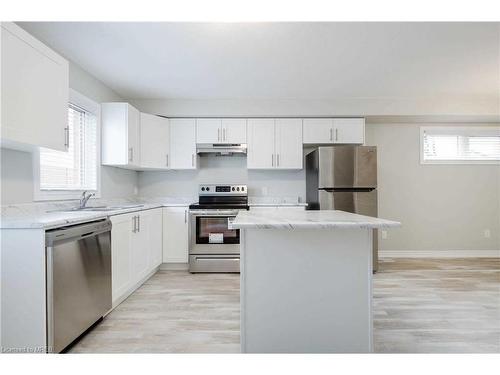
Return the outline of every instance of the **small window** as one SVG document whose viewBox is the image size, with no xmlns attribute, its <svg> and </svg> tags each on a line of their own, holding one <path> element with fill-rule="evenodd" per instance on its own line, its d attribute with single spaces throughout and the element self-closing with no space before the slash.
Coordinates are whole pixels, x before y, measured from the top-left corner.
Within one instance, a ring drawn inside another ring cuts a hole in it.
<svg viewBox="0 0 500 375">
<path fill-rule="evenodd" d="M 493 127 L 466 126 L 462 127 L 421 127 L 421 164 L 493 164 L 500 163 L 500 127 Z"/>
<path fill-rule="evenodd" d="M 35 189 L 35 199 L 39 200 L 62 199 L 75 199 L 84 191 L 99 192 L 99 105 L 73 91 L 70 96 L 70 102 L 68 106 L 68 130 L 69 135 L 68 150 L 64 152 L 44 148 L 40 148 L 36 162 L 38 168 L 35 168 L 35 178 L 38 183 Z"/>
</svg>

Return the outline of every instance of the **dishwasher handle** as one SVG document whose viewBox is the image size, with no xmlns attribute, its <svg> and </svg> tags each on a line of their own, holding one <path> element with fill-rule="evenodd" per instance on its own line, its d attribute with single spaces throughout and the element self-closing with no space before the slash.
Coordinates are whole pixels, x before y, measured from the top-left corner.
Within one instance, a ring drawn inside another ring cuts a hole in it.
<svg viewBox="0 0 500 375">
<path fill-rule="evenodd" d="M 74 225 L 55 229 L 46 231 L 45 240 L 46 238 L 46 247 L 51 247 L 56 242 L 72 240 L 77 240 L 107 232 L 111 230 L 112 225 L 109 219 L 97 221 L 87 223 Z"/>
</svg>

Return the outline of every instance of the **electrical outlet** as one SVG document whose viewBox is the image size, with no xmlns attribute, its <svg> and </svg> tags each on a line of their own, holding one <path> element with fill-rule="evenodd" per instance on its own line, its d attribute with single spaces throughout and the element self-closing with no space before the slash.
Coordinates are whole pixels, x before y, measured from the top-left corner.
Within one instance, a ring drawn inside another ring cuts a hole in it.
<svg viewBox="0 0 500 375">
<path fill-rule="evenodd" d="M 483 234 L 485 239 L 486 238 L 490 238 L 491 236 L 490 229 L 484 229 Z"/>
<path fill-rule="evenodd" d="M 381 233 L 381 238 L 383 239 L 387 239 L 387 232 L 386 230 L 382 230 Z"/>
</svg>

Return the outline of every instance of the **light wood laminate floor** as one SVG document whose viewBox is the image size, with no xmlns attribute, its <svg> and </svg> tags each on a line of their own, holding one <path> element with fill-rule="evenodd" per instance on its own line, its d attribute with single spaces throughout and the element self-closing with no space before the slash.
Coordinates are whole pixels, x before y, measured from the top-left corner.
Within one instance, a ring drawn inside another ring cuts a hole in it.
<svg viewBox="0 0 500 375">
<path fill-rule="evenodd" d="M 375 352 L 403 353 L 500 352 L 500 259 L 383 259 L 379 271 L 374 277 L 374 342 Z M 69 352 L 106 353 L 129 353 L 133 352 L 162 353 L 239 353 L 239 275 L 229 274 L 191 274 L 180 271 L 160 271 L 107 316 L 104 320 L 77 343 Z"/>
</svg>

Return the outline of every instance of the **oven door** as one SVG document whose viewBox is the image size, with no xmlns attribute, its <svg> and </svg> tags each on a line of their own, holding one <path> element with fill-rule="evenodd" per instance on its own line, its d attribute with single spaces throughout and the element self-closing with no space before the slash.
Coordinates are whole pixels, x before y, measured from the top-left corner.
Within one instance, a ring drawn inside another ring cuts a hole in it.
<svg viewBox="0 0 500 375">
<path fill-rule="evenodd" d="M 194 210 L 190 212 L 190 254 L 239 254 L 240 246 L 240 231 L 236 229 L 228 229 L 229 222 L 236 217 L 237 211 L 208 210 L 198 211 Z"/>
</svg>

